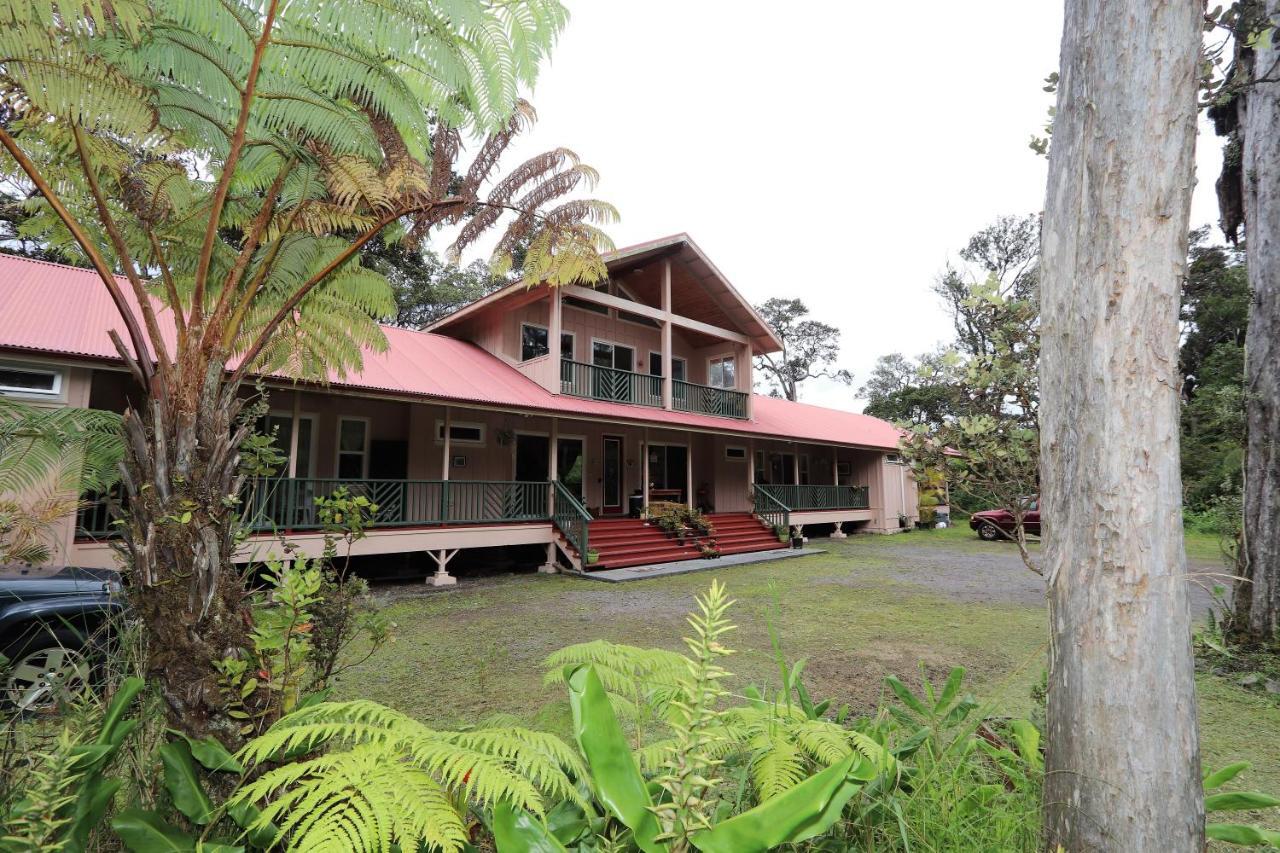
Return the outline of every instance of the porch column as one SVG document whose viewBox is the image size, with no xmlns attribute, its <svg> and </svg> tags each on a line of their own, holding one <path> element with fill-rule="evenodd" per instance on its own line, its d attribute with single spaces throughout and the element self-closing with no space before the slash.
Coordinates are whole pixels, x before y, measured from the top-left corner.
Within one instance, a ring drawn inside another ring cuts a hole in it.
<svg viewBox="0 0 1280 853">
<path fill-rule="evenodd" d="M 839 481 L 838 448 L 833 447 L 832 474 L 833 490 L 838 491 Z M 843 522 L 836 522 L 834 530 L 830 537 L 834 539 L 843 539 L 848 537 L 843 530 Z"/>
<path fill-rule="evenodd" d="M 447 522 L 449 514 L 449 491 L 448 484 L 451 460 L 451 407 L 446 405 L 444 409 L 442 450 L 441 487 L 441 520 Z M 450 553 L 442 549 L 438 553 L 432 552 L 431 555 L 437 566 L 436 572 L 431 576 L 430 583 L 434 586 L 447 586 L 456 584 L 458 579 L 448 573 L 447 564 L 457 552 Z"/>
<path fill-rule="evenodd" d="M 299 442 L 301 405 L 300 399 L 301 393 L 296 384 L 293 393 L 293 400 L 291 428 L 288 456 L 288 476 L 291 480 L 297 477 L 297 462 Z"/>
<path fill-rule="evenodd" d="M 693 474 L 692 455 L 694 440 L 694 433 L 688 433 L 688 442 L 686 452 L 686 502 L 692 510 L 694 507 Z"/>
<path fill-rule="evenodd" d="M 649 432 L 648 427 L 645 427 L 643 433 L 642 456 L 642 464 L 641 468 L 642 480 L 642 508 L 647 514 L 647 510 L 649 503 L 650 475 L 649 466 Z"/>
<path fill-rule="evenodd" d="M 671 291 L 671 262 L 668 257 L 663 264 L 661 295 L 661 308 L 666 316 L 662 322 L 661 337 L 662 402 L 664 409 L 671 410 L 673 406 L 672 345 L 672 324 L 670 318 L 672 308 Z"/>
<path fill-rule="evenodd" d="M 558 418 L 551 418 L 551 425 L 549 443 L 548 473 L 549 479 L 547 498 L 548 502 L 548 515 L 554 515 L 555 487 L 554 483 L 558 478 Z M 556 544 L 554 540 L 554 526 L 552 532 L 552 540 L 547 543 L 545 563 L 538 567 L 538 572 L 552 574 L 558 571 L 556 560 Z"/>
<path fill-rule="evenodd" d="M 550 308 L 550 313 L 548 325 L 548 337 L 549 359 L 551 367 L 551 386 L 548 390 L 555 394 L 561 393 L 561 367 L 562 351 L 561 346 L 562 324 L 562 295 L 560 287 L 551 287 Z"/>
<path fill-rule="evenodd" d="M 746 416 L 748 420 L 753 420 L 753 373 L 752 350 L 751 343 L 746 343 L 739 348 L 739 361 L 737 375 L 737 381 L 738 389 L 746 393 Z"/>
</svg>

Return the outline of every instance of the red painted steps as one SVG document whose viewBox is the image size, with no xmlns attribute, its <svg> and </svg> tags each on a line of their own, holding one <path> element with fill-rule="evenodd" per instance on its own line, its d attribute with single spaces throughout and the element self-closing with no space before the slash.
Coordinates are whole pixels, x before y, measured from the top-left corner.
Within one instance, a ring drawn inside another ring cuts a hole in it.
<svg viewBox="0 0 1280 853">
<path fill-rule="evenodd" d="M 699 546 L 709 538 L 714 540 L 722 554 L 749 553 L 783 548 L 771 529 L 749 513 L 722 513 L 709 515 L 714 530 L 709 537 L 696 537 L 679 542 L 668 536 L 658 527 L 638 519 L 624 518 L 609 518 L 592 521 L 589 528 L 590 547 L 598 553 L 600 559 L 587 570 L 628 567 L 701 558 Z"/>
</svg>

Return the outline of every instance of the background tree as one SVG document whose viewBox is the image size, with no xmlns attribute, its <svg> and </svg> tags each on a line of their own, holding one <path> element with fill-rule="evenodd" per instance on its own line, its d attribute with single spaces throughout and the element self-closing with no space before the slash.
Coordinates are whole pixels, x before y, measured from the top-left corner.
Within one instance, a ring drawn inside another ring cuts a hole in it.
<svg viewBox="0 0 1280 853">
<path fill-rule="evenodd" d="M 1182 440 L 1182 476 L 1186 509 L 1201 512 L 1212 510 L 1223 500 L 1238 507 L 1242 486 L 1245 441 L 1244 348 L 1250 292 L 1241 251 L 1208 243 L 1208 228 L 1192 231 L 1187 278 L 1183 286 L 1180 318 L 1184 329 L 1179 361 L 1183 379 Z"/>
<path fill-rule="evenodd" d="M 946 352 L 926 354 L 913 361 L 898 353 L 880 357 L 867 381 L 858 389 L 857 396 L 868 401 L 863 410 L 864 414 L 901 424 L 937 427 L 956 412 L 956 388 L 934 380 L 947 372 L 944 363 Z"/>
<path fill-rule="evenodd" d="M 1244 464 L 1243 533 L 1239 554 L 1231 626 L 1232 639 L 1249 646 L 1280 646 L 1280 352 L 1280 236 L 1280 136 L 1275 132 L 1280 123 L 1280 0 L 1241 0 L 1209 16 L 1208 24 L 1225 29 L 1233 54 L 1221 80 L 1210 89 L 1210 114 L 1218 133 L 1227 137 L 1223 167 L 1217 186 L 1223 232 L 1234 242 L 1242 226 L 1245 232 L 1248 280 L 1252 293 L 1244 358 L 1247 441 Z"/>
<path fill-rule="evenodd" d="M 757 356 L 755 365 L 771 388 L 771 393 L 792 401 L 798 400 L 799 384 L 808 379 L 823 377 L 847 384 L 853 382 L 849 371 L 833 367 L 840 352 L 840 330 L 833 326 L 808 318 L 809 311 L 801 300 L 774 297 L 755 308 L 773 330 L 783 345 L 782 352 Z"/>
<path fill-rule="evenodd" d="M 1030 509 L 1029 499 L 1038 492 L 1039 392 L 1039 345 L 1035 302 L 1002 295 L 1003 287 L 993 272 L 984 283 L 970 286 L 962 305 L 974 327 L 983 329 L 983 348 L 975 354 L 959 348 L 928 360 L 919 375 L 919 388 L 930 390 L 944 400 L 946 409 L 937 419 L 912 422 L 902 441 L 903 456 L 922 483 L 937 473 L 944 470 L 959 505 L 1008 507 L 1015 520 L 1013 536 L 1025 565 L 1038 574 L 1041 570 L 1028 549 L 1023 518 Z"/>
<path fill-rule="evenodd" d="M 1040 220 L 1038 215 L 1017 216 L 1003 215 L 974 235 L 959 255 L 970 267 L 955 268 L 949 265 L 935 282 L 934 290 L 943 300 L 952 315 L 956 338 L 952 348 L 962 353 L 977 355 L 991 352 L 1008 318 L 992 316 L 973 301 L 973 288 L 978 284 L 988 288 L 994 296 L 1011 303 L 1037 303 L 1037 294 Z M 1038 309 L 1029 314 L 1028 322 L 1034 322 Z"/>
<path fill-rule="evenodd" d="M 1049 586 L 1051 643 L 1044 801 L 1047 849 L 1203 851 L 1204 827 L 1193 664 L 1180 506 L 1177 365 L 1179 289 L 1185 270 L 1194 159 L 1201 10 L 1199 4 L 1137 0 L 1066 0 L 1058 101 L 1050 153 L 1041 271 L 1041 447 L 1045 569 Z"/>
<path fill-rule="evenodd" d="M 406 328 L 422 329 L 451 312 L 492 292 L 510 281 L 512 277 L 495 275 L 487 263 L 477 260 L 465 266 L 449 263 L 428 247 L 409 248 L 399 243 L 391 243 L 376 238 L 362 253 L 361 263 L 384 277 L 390 285 L 396 308 L 395 314 L 387 320 L 390 324 Z"/>
<path fill-rule="evenodd" d="M 531 280 L 559 284 L 605 274 L 597 251 L 609 242 L 593 224 L 611 220 L 612 207 L 583 199 L 550 205 L 596 175 L 565 148 L 545 153 L 496 180 L 496 162 L 533 113 L 516 99 L 519 87 L 531 85 L 567 14 L 555 0 L 457 0 L 439 5 L 320 0 L 196 3 L 179 0 L 93 0 L 74 6 L 10 2 L 0 43 L 0 100 L 11 112 L 0 126 L 1 172 L 33 200 L 33 227 L 47 246 L 84 258 L 96 271 L 121 315 L 124 334 L 112 333 L 121 357 L 146 396 L 141 408 L 125 412 L 124 548 L 133 605 L 148 632 L 149 670 L 167 703 L 170 726 L 198 736 L 210 733 L 234 742 L 237 728 L 225 714 L 216 663 L 246 646 L 245 589 L 230 559 L 239 529 L 242 470 L 237 449 L 253 425 L 241 418 L 240 384 L 249 372 L 279 371 L 316 378 L 359 365 L 362 349 L 386 346 L 376 320 L 396 311 L 386 279 L 359 264 L 360 251 L 388 232 L 412 249 L 445 223 L 457 226 L 454 256 L 495 226 L 506 225 L 492 256 L 496 268 L 510 268 L 513 249 L 527 245 L 523 268 Z M 464 135 L 479 137 L 471 163 L 457 165 Z"/>
</svg>

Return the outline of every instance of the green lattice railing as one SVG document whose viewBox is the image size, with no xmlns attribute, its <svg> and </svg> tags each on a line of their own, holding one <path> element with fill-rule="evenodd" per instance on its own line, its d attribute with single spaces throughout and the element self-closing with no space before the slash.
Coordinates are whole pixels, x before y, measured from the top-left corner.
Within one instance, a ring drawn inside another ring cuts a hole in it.
<svg viewBox="0 0 1280 853">
<path fill-rule="evenodd" d="M 862 486 L 757 484 L 757 488 L 763 490 L 780 503 L 793 510 L 864 509 L 869 509 L 869 486 Z"/>
<path fill-rule="evenodd" d="M 552 521 L 578 553 L 585 565 L 589 545 L 588 536 L 588 529 L 592 516 L 572 493 L 560 481 L 555 481 L 553 485 L 552 500 Z"/>
</svg>

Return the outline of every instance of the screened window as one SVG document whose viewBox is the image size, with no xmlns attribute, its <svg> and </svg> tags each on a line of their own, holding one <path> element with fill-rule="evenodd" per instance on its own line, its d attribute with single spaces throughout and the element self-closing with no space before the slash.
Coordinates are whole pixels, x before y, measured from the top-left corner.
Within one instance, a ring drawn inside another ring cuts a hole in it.
<svg viewBox="0 0 1280 853">
<path fill-rule="evenodd" d="M 748 456 L 745 448 L 738 446 L 725 446 L 725 458 L 728 460 L 744 460 Z"/>
<path fill-rule="evenodd" d="M 58 371 L 6 366 L 0 366 L 0 391 L 26 395 L 53 396 L 60 394 L 62 374 Z"/>
<path fill-rule="evenodd" d="M 711 359 L 709 365 L 709 379 L 708 384 L 713 387 L 731 389 L 737 386 L 736 374 L 736 364 L 734 356 L 725 356 Z"/>
<path fill-rule="evenodd" d="M 367 475 L 368 436 L 369 426 L 367 421 L 359 419 L 341 418 L 339 422 L 337 473 L 340 479 L 364 479 Z"/>
</svg>

